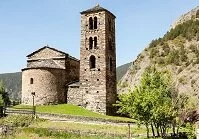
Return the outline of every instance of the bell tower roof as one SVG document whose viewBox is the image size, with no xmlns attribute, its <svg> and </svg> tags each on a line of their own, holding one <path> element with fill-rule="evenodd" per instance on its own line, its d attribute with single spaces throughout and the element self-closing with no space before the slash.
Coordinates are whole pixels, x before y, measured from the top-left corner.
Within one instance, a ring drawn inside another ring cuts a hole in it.
<svg viewBox="0 0 199 139">
<path fill-rule="evenodd" d="M 115 15 L 106 9 L 102 7 L 97 3 L 97 5 L 92 8 L 89 9 L 81 12 L 79 13 L 83 14 L 96 13 L 96 12 L 105 11 L 109 13 L 113 16 L 115 17 Z"/>
</svg>

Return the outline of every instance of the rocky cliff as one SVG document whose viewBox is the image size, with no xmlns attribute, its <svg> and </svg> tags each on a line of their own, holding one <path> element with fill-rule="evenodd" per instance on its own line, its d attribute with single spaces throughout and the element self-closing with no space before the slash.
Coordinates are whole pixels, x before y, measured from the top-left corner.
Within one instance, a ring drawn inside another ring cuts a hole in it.
<svg viewBox="0 0 199 139">
<path fill-rule="evenodd" d="M 128 92 L 128 89 L 131 88 L 133 89 L 139 82 L 142 74 L 148 66 L 156 66 L 158 69 L 163 71 L 166 70 L 170 71 L 172 78 L 172 80 L 176 88 L 180 93 L 184 93 L 189 94 L 193 96 L 199 97 L 199 38 L 199 7 L 196 8 L 187 13 L 183 15 L 173 24 L 171 29 L 161 38 L 153 40 L 148 46 L 148 47 L 143 50 L 143 52 L 138 55 L 136 60 L 132 64 L 127 72 L 118 83 L 118 93 L 123 93 Z"/>
</svg>

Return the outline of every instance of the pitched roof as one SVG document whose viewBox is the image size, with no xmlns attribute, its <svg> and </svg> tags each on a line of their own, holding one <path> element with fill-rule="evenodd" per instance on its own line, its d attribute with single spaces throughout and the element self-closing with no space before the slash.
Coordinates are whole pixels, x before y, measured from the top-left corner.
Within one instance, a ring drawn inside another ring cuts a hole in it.
<svg viewBox="0 0 199 139">
<path fill-rule="evenodd" d="M 115 15 L 106 9 L 102 7 L 98 4 L 96 6 L 92 8 L 85 11 L 79 12 L 82 14 L 84 14 L 96 12 L 105 11 L 109 13 L 115 17 Z"/>
<path fill-rule="evenodd" d="M 65 55 L 69 55 L 68 54 L 64 52 L 51 47 L 50 48 L 47 44 L 47 46 L 45 46 L 35 51 L 28 55 L 26 56 L 29 57 L 30 57 L 36 53 L 37 53 L 42 50 L 47 48 L 57 52 L 61 53 Z"/>
<path fill-rule="evenodd" d="M 65 67 L 55 62 L 54 60 L 50 59 L 44 59 L 46 60 L 41 60 L 35 64 L 33 64 L 28 68 L 52 68 L 61 69 L 65 69 Z"/>
</svg>

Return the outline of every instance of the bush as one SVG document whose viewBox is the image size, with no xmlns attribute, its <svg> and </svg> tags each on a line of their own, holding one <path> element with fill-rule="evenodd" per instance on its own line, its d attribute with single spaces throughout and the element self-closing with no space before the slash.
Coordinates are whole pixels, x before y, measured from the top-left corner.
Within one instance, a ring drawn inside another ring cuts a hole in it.
<svg viewBox="0 0 199 139">
<path fill-rule="evenodd" d="M 180 63 L 179 62 L 179 58 L 180 58 L 178 50 L 173 50 L 173 52 L 172 50 L 166 58 L 166 62 L 167 64 L 171 64 L 174 63 L 175 65 L 179 65 Z"/>
<path fill-rule="evenodd" d="M 191 85 L 193 88 L 194 83 L 195 85 L 196 80 L 194 79 L 192 80 L 191 81 Z"/>
<path fill-rule="evenodd" d="M 150 58 L 154 58 L 158 53 L 159 55 L 159 51 L 155 48 L 152 48 L 150 52 Z"/>
<path fill-rule="evenodd" d="M 189 123 L 187 123 L 185 129 L 186 134 L 188 139 L 195 139 L 196 137 L 195 133 L 195 129 L 194 125 L 193 125 Z"/>
<path fill-rule="evenodd" d="M 180 67 L 177 72 L 178 74 L 183 71 L 182 67 Z"/>
<path fill-rule="evenodd" d="M 170 47 L 169 47 L 168 43 L 164 43 L 163 45 L 163 49 L 164 51 L 163 56 L 167 56 L 168 55 L 170 51 Z"/>
<path fill-rule="evenodd" d="M 192 44 L 191 43 L 190 47 L 189 47 L 192 52 L 196 53 L 197 51 L 197 46 L 196 46 Z"/>
<path fill-rule="evenodd" d="M 156 39 L 157 40 L 151 40 L 153 41 L 149 44 L 149 48 L 153 48 L 157 46 L 159 43 L 160 42 Z M 159 38 L 159 40 L 160 40 L 160 39 Z"/>
<path fill-rule="evenodd" d="M 179 82 L 184 85 L 185 84 L 187 83 L 186 77 L 185 76 L 181 76 L 183 77 L 179 78 Z"/>
<path fill-rule="evenodd" d="M 164 58 L 160 57 L 159 56 L 156 60 L 158 64 L 163 65 L 165 64 L 165 62 Z"/>
<path fill-rule="evenodd" d="M 10 126 L 19 127 L 26 127 L 30 125 L 33 121 L 33 119 L 32 115 L 10 115 L 2 119 L 1 120 L 1 124 Z M 38 117 L 36 121 L 43 121 L 42 119 L 38 119 Z"/>
</svg>

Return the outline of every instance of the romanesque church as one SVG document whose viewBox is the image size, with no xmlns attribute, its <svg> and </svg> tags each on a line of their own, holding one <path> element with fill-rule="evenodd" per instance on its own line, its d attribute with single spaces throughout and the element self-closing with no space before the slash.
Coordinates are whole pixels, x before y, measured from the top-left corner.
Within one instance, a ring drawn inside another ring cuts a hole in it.
<svg viewBox="0 0 199 139">
<path fill-rule="evenodd" d="M 27 66 L 22 71 L 22 103 L 32 105 L 32 94 L 34 91 L 36 105 L 43 105 L 65 103 L 77 105 L 93 111 L 105 114 L 111 114 L 113 110 L 113 105 L 116 101 L 117 94 L 116 83 L 116 55 L 115 32 L 115 16 L 109 11 L 97 5 L 93 8 L 81 12 L 81 25 L 80 56 L 80 60 L 77 59 L 64 52 L 58 50 L 49 46 L 45 46 L 27 56 Z"/>
</svg>

